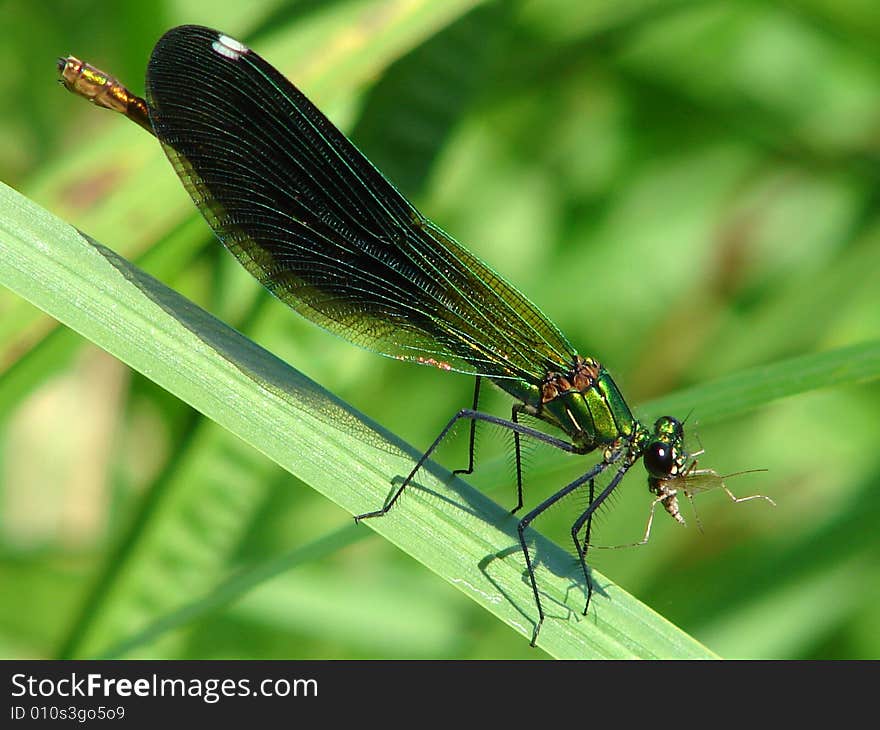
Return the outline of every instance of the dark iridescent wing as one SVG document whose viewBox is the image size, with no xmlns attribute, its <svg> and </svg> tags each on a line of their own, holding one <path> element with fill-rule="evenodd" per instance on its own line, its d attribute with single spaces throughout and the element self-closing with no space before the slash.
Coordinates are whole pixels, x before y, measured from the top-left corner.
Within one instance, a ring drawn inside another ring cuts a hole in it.
<svg viewBox="0 0 880 730">
<path fill-rule="evenodd" d="M 222 242 L 261 283 L 300 314 L 353 342 L 392 357 L 493 377 L 540 380 L 548 369 L 567 370 L 575 353 L 562 334 L 519 291 L 423 217 L 305 96 L 267 62 L 235 40 L 205 27 L 182 26 L 165 33 L 152 52 L 146 82 L 151 124 L 191 196 Z"/>
</svg>

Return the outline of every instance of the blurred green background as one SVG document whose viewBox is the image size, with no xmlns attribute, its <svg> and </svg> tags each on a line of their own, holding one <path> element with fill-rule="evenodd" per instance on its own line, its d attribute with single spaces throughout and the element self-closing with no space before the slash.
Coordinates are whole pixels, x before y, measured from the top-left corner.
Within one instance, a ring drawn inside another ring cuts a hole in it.
<svg viewBox="0 0 880 730">
<path fill-rule="evenodd" d="M 55 57 L 72 53 L 112 72 L 141 94 L 149 50 L 165 29 L 183 22 L 209 24 L 251 45 L 298 84 L 421 209 L 519 287 L 586 353 L 606 363 L 633 407 L 677 389 L 759 365 L 875 339 L 880 329 L 880 6 L 870 0 L 593 2 L 261 1 L 233 6 L 196 0 L 169 2 L 6 2 L 0 8 L 5 40 L 0 50 L 0 178 L 199 303 L 414 445 L 426 447 L 454 411 L 470 403 L 471 379 L 383 359 L 323 332 L 272 301 L 214 241 L 154 140 L 118 116 L 92 108 L 56 86 Z M 4 290 L 0 304 L 0 657 L 102 656 L 183 658 L 543 658 L 544 653 L 369 530 L 349 530 L 351 517 L 153 384 Z M 880 658 L 880 455 L 880 385 L 876 381 L 802 393 L 720 423 L 701 425 L 698 406 L 688 423 L 707 452 L 700 463 L 724 473 L 755 467 L 770 470 L 728 481 L 737 494 L 766 493 L 779 504 L 732 504 L 719 492 L 698 498 L 702 534 L 686 505 L 687 529 L 659 514 L 648 546 L 592 553 L 592 565 L 724 657 Z M 597 521 L 594 542 L 611 546 L 640 539 L 651 499 L 638 466 Z M 481 428 L 475 483 L 505 506 L 514 502 L 509 436 Z M 584 469 L 583 462 L 536 448 L 528 452 L 527 506 Z M 230 601 L 215 591 L 243 568 L 271 570 L 277 558 L 323 537 L 322 550 Z M 563 544 L 577 505 L 566 505 L 537 526 Z M 464 432 L 437 458 L 452 469 L 465 465 Z M 171 513 L 188 528 L 157 537 L 149 526 Z M 188 519 L 187 494 L 218 509 Z M 146 564 L 170 566 L 178 581 L 170 585 Z M 504 416 L 510 404 L 491 395 L 484 406 Z M 175 611 L 201 605 L 186 622 Z"/>
</svg>

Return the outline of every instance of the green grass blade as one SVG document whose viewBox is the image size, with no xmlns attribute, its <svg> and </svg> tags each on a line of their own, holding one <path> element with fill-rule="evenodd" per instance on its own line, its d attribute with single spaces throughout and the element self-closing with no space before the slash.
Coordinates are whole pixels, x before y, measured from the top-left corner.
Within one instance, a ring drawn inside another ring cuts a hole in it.
<svg viewBox="0 0 880 730">
<path fill-rule="evenodd" d="M 282 573 L 326 556 L 368 536 L 367 532 L 352 524 L 348 524 L 322 537 L 285 554 L 242 569 L 206 593 L 166 614 L 143 628 L 126 637 L 116 645 L 112 645 L 103 652 L 102 658 L 119 658 L 144 645 L 150 645 L 158 638 L 169 632 L 186 625 L 199 617 L 231 603 L 252 589 Z"/>
<path fill-rule="evenodd" d="M 4 186 L 0 191 L 0 282 L 103 348 L 240 437 L 352 514 L 375 508 L 388 496 L 391 478 L 407 474 L 418 452 L 379 428 L 290 367 L 122 259 Z M 387 518 L 372 521 L 369 526 L 450 582 L 526 637 L 531 635 L 535 609 L 516 542 L 515 519 L 508 512 L 444 470 L 431 464 L 419 478 L 420 489 L 413 489 Z M 590 617 L 581 618 L 582 592 L 570 555 L 537 535 L 541 586 L 548 616 L 538 644 L 556 657 L 709 657 L 707 649 L 596 573 L 597 592 Z"/>
<path fill-rule="evenodd" d="M 690 408 L 694 408 L 694 417 L 704 424 L 720 421 L 766 405 L 775 400 L 817 389 L 864 382 L 880 377 L 880 340 L 874 340 L 830 351 L 810 354 L 762 366 L 750 368 L 719 379 L 682 390 L 644 405 L 642 410 L 655 416 L 672 412 L 685 412 Z"/>
<path fill-rule="evenodd" d="M 201 418 L 191 434 L 179 445 L 167 468 L 146 495 L 121 541 L 107 552 L 102 571 L 58 653 L 60 658 L 119 657 L 136 647 L 138 651 L 126 658 L 157 658 L 179 655 L 187 633 L 167 630 L 182 626 L 183 620 L 170 627 L 167 619 L 179 614 L 193 597 L 209 593 L 227 577 L 237 547 L 270 489 L 283 472 L 228 432 Z M 167 627 L 163 632 L 155 631 L 156 624 Z"/>
</svg>

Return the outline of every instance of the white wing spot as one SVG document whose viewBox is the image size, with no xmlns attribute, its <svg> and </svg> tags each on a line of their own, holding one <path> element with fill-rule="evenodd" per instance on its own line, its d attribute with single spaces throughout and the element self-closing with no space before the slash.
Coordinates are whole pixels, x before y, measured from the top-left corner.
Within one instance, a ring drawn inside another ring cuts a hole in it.
<svg viewBox="0 0 880 730">
<path fill-rule="evenodd" d="M 243 55 L 249 52 L 249 48 L 240 42 L 226 35 L 220 34 L 217 40 L 212 43 L 212 47 L 214 51 L 223 56 L 232 60 L 237 60 Z"/>
</svg>

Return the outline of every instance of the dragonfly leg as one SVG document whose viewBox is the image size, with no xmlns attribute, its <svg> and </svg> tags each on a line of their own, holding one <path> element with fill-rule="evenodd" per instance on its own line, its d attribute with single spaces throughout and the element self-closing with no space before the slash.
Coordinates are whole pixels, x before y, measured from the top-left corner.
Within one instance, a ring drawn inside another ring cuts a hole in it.
<svg viewBox="0 0 880 730">
<path fill-rule="evenodd" d="M 567 441 L 557 438 L 538 430 L 492 415 L 484 413 L 471 409 L 462 409 L 452 417 L 398 488 L 384 506 L 380 509 L 355 516 L 355 522 L 370 518 L 384 516 L 396 502 L 400 496 L 439 445 L 460 419 L 467 419 L 483 421 L 497 425 L 536 439 L 568 453 L 581 453 L 576 446 Z"/>
<path fill-rule="evenodd" d="M 589 544 L 589 537 L 593 514 L 616 488 L 633 463 L 630 458 L 626 457 L 623 464 L 619 467 L 609 483 L 596 498 L 592 499 L 593 493 L 592 482 L 590 492 L 591 501 L 587 508 L 573 524 L 571 530 L 571 535 L 578 553 L 579 560 L 585 577 L 587 587 L 585 604 L 583 614 L 587 614 L 593 590 L 592 582 L 586 561 L 586 555 Z M 579 540 L 578 535 L 585 524 L 587 525 L 584 540 Z M 603 461 L 599 465 L 610 466 L 611 462 Z M 595 474 L 588 474 L 590 482 L 599 472 Z M 621 458 L 619 453 L 617 458 Z"/>
<path fill-rule="evenodd" d="M 540 598 L 529 548 L 524 533 L 525 529 L 539 516 L 557 502 L 584 484 L 591 481 L 614 462 L 603 460 L 597 464 L 588 472 L 564 487 L 544 501 L 520 520 L 517 527 L 520 543 L 525 559 L 527 569 L 539 617 L 534 629 L 531 644 L 534 647 L 545 617 Z M 591 503 L 591 507 L 607 496 L 622 476 L 621 474 L 613 479 L 611 485 L 600 495 L 599 499 Z M 576 539 L 576 545 L 586 574 L 586 568 L 583 559 L 583 552 Z M 584 521 L 592 513 L 588 507 L 589 514 L 581 517 Z M 588 586 L 591 591 L 588 577 Z"/>
<path fill-rule="evenodd" d="M 474 469 L 474 451 L 475 447 L 476 419 L 471 420 L 469 435 L 469 451 L 468 464 L 467 468 L 454 470 L 452 474 L 472 474 Z M 475 384 L 472 408 L 473 411 L 478 411 L 481 380 L 481 376 L 477 375 L 475 379 Z"/>
<path fill-rule="evenodd" d="M 514 444 L 517 486 L 517 505 L 510 511 L 514 515 L 523 505 L 523 489 L 522 474 L 520 433 L 517 431 L 513 431 L 514 437 Z M 518 414 L 523 411 L 524 407 L 522 404 L 516 404 L 512 407 L 511 416 L 512 423 L 518 423 Z"/>
<path fill-rule="evenodd" d="M 587 519 L 583 542 L 584 553 L 585 555 L 589 545 L 592 523 L 592 515 Z M 593 503 L 595 499 L 595 480 L 590 480 L 589 485 L 588 505 Z"/>
<path fill-rule="evenodd" d="M 582 523 L 577 521 L 571 526 L 571 536 L 577 552 L 580 565 L 584 576 L 587 589 L 587 595 L 584 615 L 586 615 L 586 611 L 590 601 L 593 588 L 591 579 L 586 562 L 586 554 L 588 549 L 592 523 L 592 512 L 586 519 L 586 527 L 582 542 L 579 537 L 579 533 Z M 588 504 L 592 504 L 595 499 L 595 479 L 589 479 L 589 500 Z"/>
<path fill-rule="evenodd" d="M 513 430 L 514 442 L 517 488 L 517 505 L 510 511 L 513 515 L 523 507 L 523 484 L 522 475 L 520 431 Z M 453 470 L 454 475 L 463 474 L 468 475 L 473 473 L 475 460 L 475 447 L 476 419 L 472 419 L 469 432 L 468 466 L 466 468 Z M 477 412 L 479 405 L 479 401 L 481 382 L 481 376 L 477 375 L 475 381 L 472 410 Z M 511 416 L 511 422 L 518 425 L 518 414 L 524 410 L 524 405 L 516 404 L 512 407 Z"/>
</svg>

